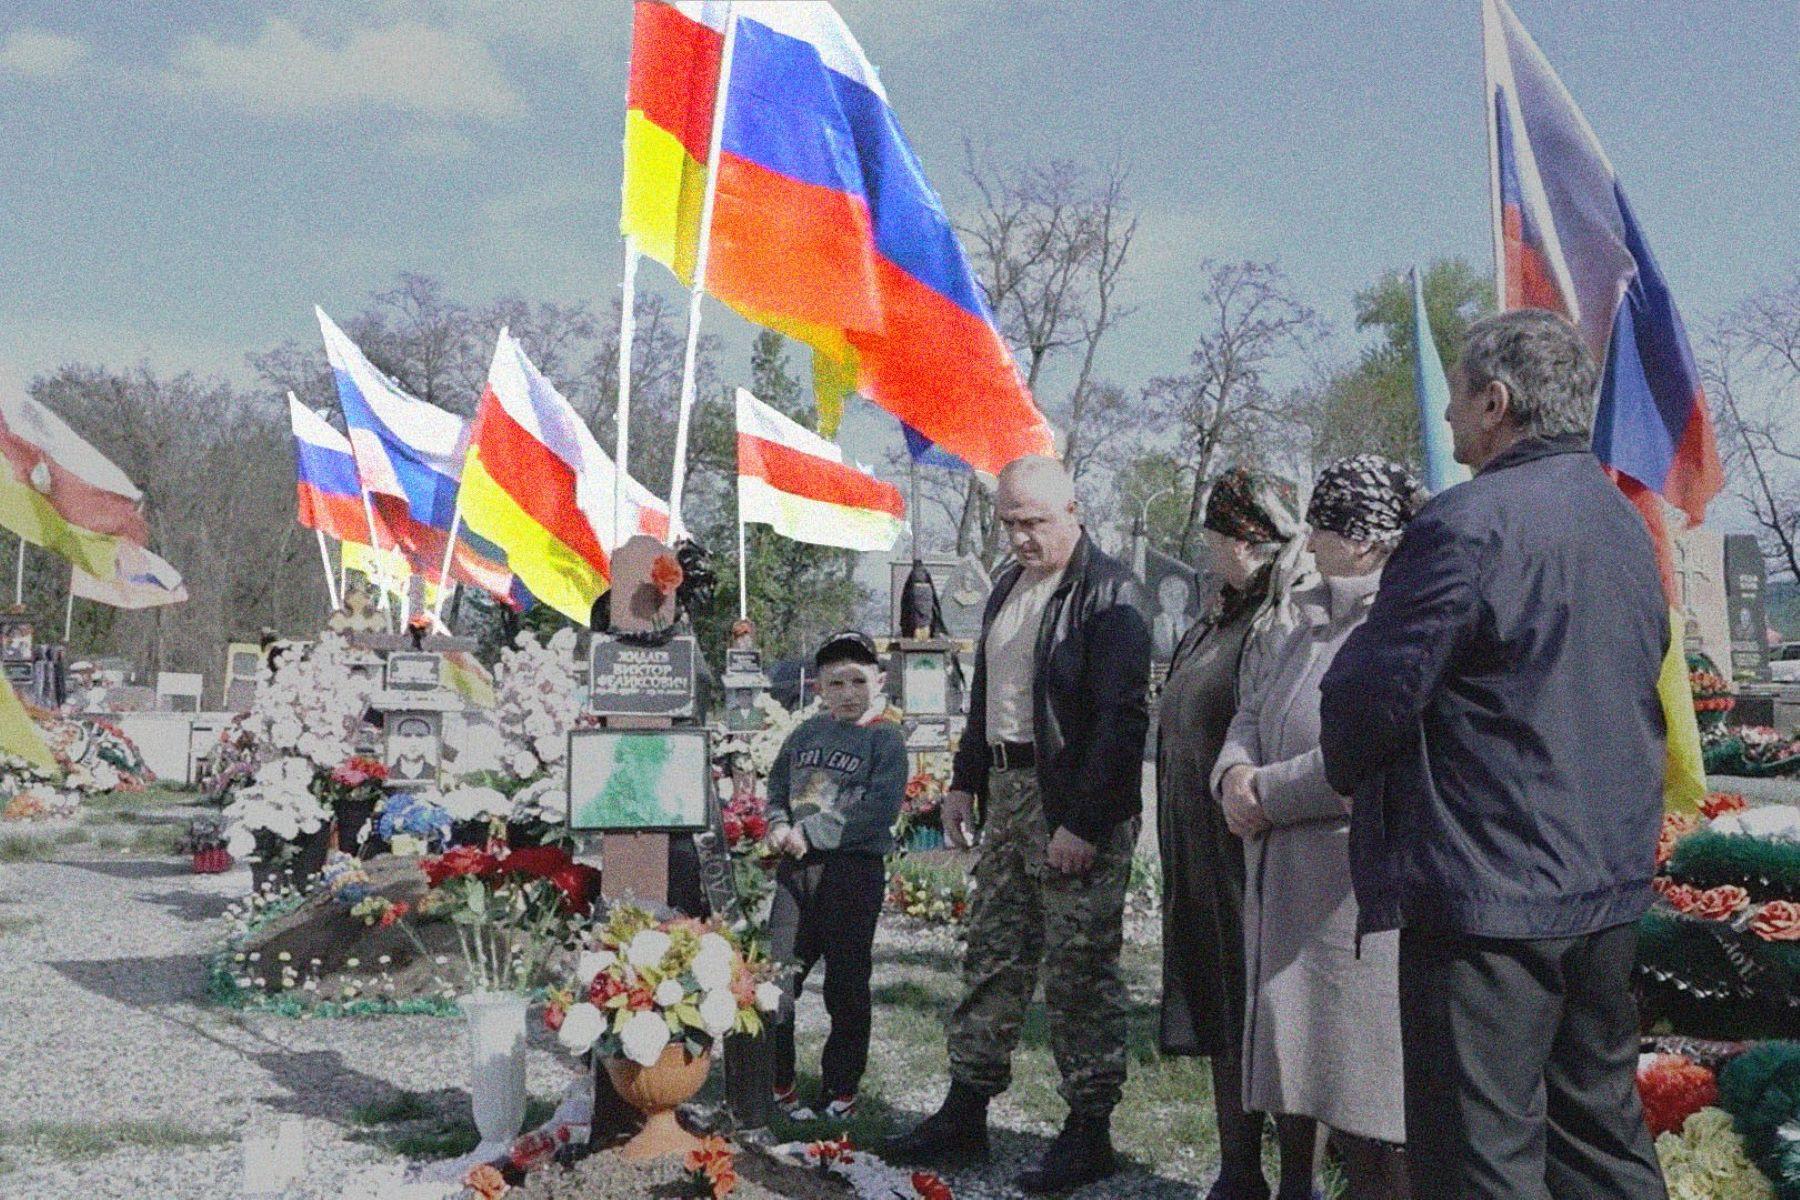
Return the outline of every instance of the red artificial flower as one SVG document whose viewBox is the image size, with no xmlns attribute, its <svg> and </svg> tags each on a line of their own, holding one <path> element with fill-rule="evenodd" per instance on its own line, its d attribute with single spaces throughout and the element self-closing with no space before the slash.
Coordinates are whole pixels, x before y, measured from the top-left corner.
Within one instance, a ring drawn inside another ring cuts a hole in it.
<svg viewBox="0 0 1800 1200">
<path fill-rule="evenodd" d="M 558 1005 L 552 1004 L 545 1007 L 543 1018 L 545 1027 L 552 1032 L 560 1030 L 566 1018 L 566 1010 Z"/>
<path fill-rule="evenodd" d="M 464 1186 L 472 1191 L 478 1200 L 498 1200 L 511 1190 L 501 1173 L 490 1164 L 481 1164 L 471 1169 L 462 1180 Z"/>
<path fill-rule="evenodd" d="M 1729 919 L 1748 905 L 1751 900 L 1746 890 L 1736 885 L 1723 885 L 1700 892 L 1691 911 L 1693 915 L 1708 920 L 1720 921 Z"/>
<path fill-rule="evenodd" d="M 722 818 L 723 829 L 728 846 L 734 847 L 743 839 L 745 832 L 743 823 L 734 815 L 727 814 Z"/>
<path fill-rule="evenodd" d="M 1665 865 L 1671 857 L 1677 843 L 1683 838 L 1699 829 L 1702 818 L 1693 814 L 1668 813 L 1664 815 L 1658 842 L 1656 863 L 1658 867 Z"/>
<path fill-rule="evenodd" d="M 653 562 L 650 569 L 650 583 L 663 596 L 671 595 L 679 588 L 684 578 L 684 572 L 678 560 L 672 554 L 661 554 Z"/>
<path fill-rule="evenodd" d="M 806 1155 L 816 1161 L 821 1169 L 833 1163 L 842 1163 L 847 1164 L 855 1161 L 852 1152 L 853 1146 L 847 1133 L 836 1139 L 825 1139 L 812 1142 L 806 1147 Z"/>
<path fill-rule="evenodd" d="M 1662 893 L 1666 902 L 1678 912 L 1690 915 L 1699 904 L 1700 890 L 1690 885 L 1672 883 Z"/>
<path fill-rule="evenodd" d="M 918 1200 L 954 1200 L 954 1194 L 948 1185 L 934 1173 L 921 1171 L 911 1173 L 911 1182 Z"/>
<path fill-rule="evenodd" d="M 1748 927 L 1766 941 L 1800 941 L 1800 903 L 1784 900 L 1776 900 L 1764 903 Z"/>
<path fill-rule="evenodd" d="M 389 905 L 382 914 L 378 922 L 379 927 L 384 928 L 391 927 L 406 915 L 411 909 L 410 903 L 402 902 L 396 902 Z"/>
<path fill-rule="evenodd" d="M 602 875 L 600 870 L 589 865 L 571 862 L 544 877 L 563 894 L 561 906 L 564 912 L 573 915 L 585 914 L 591 909 L 595 895 L 599 893 Z"/>
<path fill-rule="evenodd" d="M 1680 1055 L 1655 1055 L 1637 1071 L 1637 1085 L 1643 1104 L 1647 1123 L 1653 1136 L 1680 1130 L 1690 1115 L 1718 1101 L 1718 1088 L 1714 1072 Z"/>
<path fill-rule="evenodd" d="M 1734 793 L 1710 792 L 1701 801 L 1699 806 L 1704 816 L 1710 820 L 1726 814 L 1744 810 L 1748 805 L 1746 798 L 1740 794 Z"/>
<path fill-rule="evenodd" d="M 497 868 L 497 861 L 493 855 L 470 846 L 458 846 L 440 856 L 420 859 L 420 866 L 432 888 L 438 887 L 449 879 L 467 876 L 484 877 L 490 876 Z"/>
</svg>

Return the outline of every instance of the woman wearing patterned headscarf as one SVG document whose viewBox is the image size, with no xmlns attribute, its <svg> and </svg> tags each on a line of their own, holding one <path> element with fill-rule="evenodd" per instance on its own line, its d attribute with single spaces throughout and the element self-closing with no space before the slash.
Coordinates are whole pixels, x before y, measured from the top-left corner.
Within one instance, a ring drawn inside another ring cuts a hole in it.
<svg viewBox="0 0 1800 1200">
<path fill-rule="evenodd" d="M 1224 586 L 1213 609 L 1179 640 L 1160 698 L 1157 745 L 1158 835 L 1164 873 L 1162 993 L 1160 1043 L 1164 1054 L 1210 1056 L 1221 1154 L 1221 1174 L 1210 1195 L 1214 1200 L 1265 1199 L 1270 1194 L 1261 1172 L 1262 1115 L 1246 1115 L 1241 1105 L 1241 1052 L 1245 982 L 1242 921 L 1244 858 L 1240 839 L 1229 831 L 1209 787 L 1210 774 L 1236 706 L 1238 665 L 1251 630 L 1278 615 L 1292 563 L 1305 553 L 1294 484 L 1271 475 L 1236 468 L 1215 482 L 1204 509 L 1203 531 L 1213 568 Z M 1310 1121 L 1298 1137 L 1285 1140 L 1283 1157 L 1309 1170 L 1314 1146 Z"/>
<path fill-rule="evenodd" d="M 1424 495 L 1408 470 L 1372 454 L 1334 461 L 1320 473 L 1307 512 L 1311 547 L 1321 579 L 1293 594 L 1297 619 L 1251 641 L 1241 673 L 1238 708 L 1210 778 L 1228 826 L 1245 840 L 1246 872 L 1244 919 L 1247 987 L 1243 1059 L 1245 1107 L 1329 1126 L 1346 1168 L 1351 1200 L 1408 1196 L 1403 1154 L 1402 1064 L 1397 989 L 1397 934 L 1366 936 L 1358 953 L 1348 848 L 1350 803 L 1326 783 L 1319 745 L 1319 684 L 1343 640 L 1366 616 L 1386 560 Z M 1310 1163 L 1302 1178 L 1281 1177 L 1282 1200 L 1312 1195 Z"/>
</svg>

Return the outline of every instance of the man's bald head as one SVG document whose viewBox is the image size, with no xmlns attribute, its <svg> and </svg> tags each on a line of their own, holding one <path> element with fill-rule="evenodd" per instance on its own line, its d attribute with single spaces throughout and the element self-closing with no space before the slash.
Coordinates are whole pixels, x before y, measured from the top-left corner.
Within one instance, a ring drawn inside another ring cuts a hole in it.
<svg viewBox="0 0 1800 1200">
<path fill-rule="evenodd" d="M 1046 574 L 1061 570 L 1069 561 L 1082 534 L 1072 481 L 1061 463 L 1047 456 L 1027 455 L 1008 464 L 999 474 L 996 508 L 1014 554 L 1029 572 Z"/>
</svg>

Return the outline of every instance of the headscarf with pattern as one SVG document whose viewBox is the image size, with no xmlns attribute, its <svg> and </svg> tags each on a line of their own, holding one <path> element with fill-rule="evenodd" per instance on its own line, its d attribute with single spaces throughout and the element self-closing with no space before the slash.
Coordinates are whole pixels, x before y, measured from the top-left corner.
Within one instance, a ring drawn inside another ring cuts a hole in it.
<svg viewBox="0 0 1800 1200">
<path fill-rule="evenodd" d="M 1228 471 L 1216 481 L 1208 497 L 1203 518 L 1203 527 L 1228 537 L 1254 545 L 1290 541 L 1300 530 L 1297 490 L 1291 482 L 1276 475 L 1238 467 Z"/>
<path fill-rule="evenodd" d="M 1308 507 L 1307 522 L 1314 530 L 1332 533 L 1357 541 L 1391 545 L 1398 540 L 1426 497 L 1418 480 L 1406 467 L 1377 455 L 1363 454 L 1337 460 L 1321 469 Z"/>
</svg>

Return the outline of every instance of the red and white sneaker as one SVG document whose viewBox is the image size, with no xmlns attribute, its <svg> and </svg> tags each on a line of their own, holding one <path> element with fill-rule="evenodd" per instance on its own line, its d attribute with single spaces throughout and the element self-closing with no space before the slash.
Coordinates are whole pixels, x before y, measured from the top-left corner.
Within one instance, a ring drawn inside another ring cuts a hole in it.
<svg viewBox="0 0 1800 1200">
<path fill-rule="evenodd" d="M 857 1102 L 856 1095 L 852 1095 L 836 1097 L 825 1106 L 824 1119 L 839 1122 L 848 1121 L 854 1116 Z"/>
<path fill-rule="evenodd" d="M 790 1086 L 784 1089 L 779 1088 L 775 1089 L 773 1098 L 777 1110 L 788 1120 L 798 1122 L 808 1122 L 818 1120 L 818 1115 L 814 1110 L 800 1102 L 796 1087 Z"/>
</svg>

